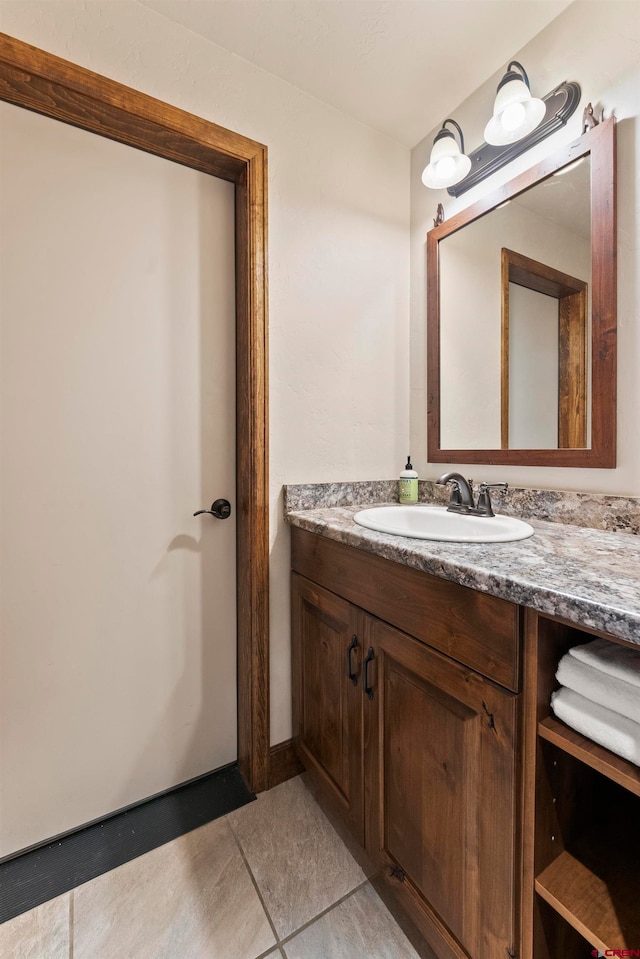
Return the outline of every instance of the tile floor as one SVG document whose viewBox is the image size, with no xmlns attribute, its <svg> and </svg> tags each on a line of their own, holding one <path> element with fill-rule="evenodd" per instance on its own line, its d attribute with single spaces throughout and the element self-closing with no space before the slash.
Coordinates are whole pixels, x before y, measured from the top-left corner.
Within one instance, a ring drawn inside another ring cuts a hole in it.
<svg viewBox="0 0 640 959">
<path fill-rule="evenodd" d="M 417 954 L 305 787 L 300 777 L 260 795 L 257 801 L 169 843 L 7 923 L 0 925 L 0 956 L 4 959 L 417 959 Z"/>
</svg>

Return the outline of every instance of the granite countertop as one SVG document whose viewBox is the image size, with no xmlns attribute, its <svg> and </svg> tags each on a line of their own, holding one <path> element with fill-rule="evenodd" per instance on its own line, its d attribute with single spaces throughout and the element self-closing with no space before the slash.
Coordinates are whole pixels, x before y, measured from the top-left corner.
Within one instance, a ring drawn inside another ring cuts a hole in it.
<svg viewBox="0 0 640 959">
<path fill-rule="evenodd" d="M 487 544 L 461 544 L 413 539 L 369 530 L 356 524 L 352 517 L 359 510 L 373 503 L 324 507 L 287 510 L 286 519 L 292 525 L 391 560 L 496 596 L 609 634 L 640 645 L 640 536 L 526 518 L 536 531 L 529 539 L 509 543 Z"/>
</svg>

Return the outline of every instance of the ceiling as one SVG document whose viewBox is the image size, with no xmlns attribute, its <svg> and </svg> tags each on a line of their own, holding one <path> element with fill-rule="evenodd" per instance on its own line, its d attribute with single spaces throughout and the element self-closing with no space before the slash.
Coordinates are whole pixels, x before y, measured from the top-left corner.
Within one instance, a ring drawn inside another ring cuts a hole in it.
<svg viewBox="0 0 640 959">
<path fill-rule="evenodd" d="M 502 68 L 533 37 L 570 4 L 570 0 L 138 0 L 142 4 L 411 148 L 489 77 Z"/>
</svg>

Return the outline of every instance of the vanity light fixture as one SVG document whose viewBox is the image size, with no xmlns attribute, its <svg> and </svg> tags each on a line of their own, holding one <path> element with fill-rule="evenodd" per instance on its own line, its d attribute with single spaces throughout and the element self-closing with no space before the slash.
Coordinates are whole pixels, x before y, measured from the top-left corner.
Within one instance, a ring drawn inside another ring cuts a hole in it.
<svg viewBox="0 0 640 959">
<path fill-rule="evenodd" d="M 529 80 L 525 68 L 516 60 L 509 62 L 507 71 L 498 84 L 492 118 L 487 125 L 484 132 L 485 139 L 488 144 L 503 146 L 517 142 L 532 132 L 544 118 L 546 110 L 543 100 L 532 97 Z"/>
<path fill-rule="evenodd" d="M 455 145 L 452 134 L 444 129 L 439 132 L 434 143 L 430 164 L 424 171 L 422 179 L 426 186 L 437 189 L 446 188 L 450 196 L 458 197 L 564 126 L 576 110 L 581 99 L 581 89 L 578 83 L 571 81 L 563 81 L 540 101 L 543 108 L 542 118 L 537 120 L 529 132 L 514 141 L 484 142 L 462 159 L 466 161 L 468 172 L 461 177 L 456 176 L 445 183 L 435 178 L 431 171 L 442 154 L 435 154 L 445 136 Z M 503 103 L 507 98 L 503 91 L 515 90 L 515 96 L 505 107 L 514 109 L 508 123 L 516 123 L 519 107 L 537 117 L 541 108 L 537 107 L 533 112 L 527 104 L 532 101 L 527 84 L 522 77 L 509 69 L 502 81 L 496 99 Z M 492 120 L 485 131 L 485 136 L 489 139 Z M 519 100 L 525 90 L 529 99 Z M 517 64 L 513 60 L 508 68 Z M 506 109 L 500 109 L 503 116 Z M 593 119 L 587 125 L 593 126 Z M 512 79 L 505 79 L 511 75 Z"/>
<path fill-rule="evenodd" d="M 459 125 L 455 120 L 448 118 L 443 122 L 442 127 L 435 137 L 428 164 L 422 174 L 422 181 L 425 186 L 434 189 L 443 189 L 454 185 L 464 179 L 471 169 L 471 160 L 464 154 L 464 140 L 462 131 Z M 460 143 L 458 144 L 452 131 L 446 128 L 446 124 L 452 124 L 458 132 Z"/>
</svg>

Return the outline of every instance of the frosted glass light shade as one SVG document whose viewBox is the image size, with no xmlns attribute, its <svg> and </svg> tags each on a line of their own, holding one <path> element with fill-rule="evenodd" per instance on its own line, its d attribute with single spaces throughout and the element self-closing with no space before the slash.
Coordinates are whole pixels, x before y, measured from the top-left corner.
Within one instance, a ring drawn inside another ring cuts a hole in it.
<svg viewBox="0 0 640 959">
<path fill-rule="evenodd" d="M 431 152 L 429 163 L 422 173 L 422 182 L 426 187 L 434 189 L 442 189 L 456 184 L 468 174 L 471 168 L 471 159 L 462 153 L 453 135 L 450 131 L 443 128 L 436 137 Z"/>
<path fill-rule="evenodd" d="M 517 74 L 511 74 L 511 78 L 502 82 L 498 89 L 494 104 L 493 116 L 487 125 L 484 132 L 485 142 L 494 145 L 506 145 L 516 142 L 531 133 L 539 124 L 547 111 L 543 101 L 532 97 L 527 84 Z"/>
</svg>

